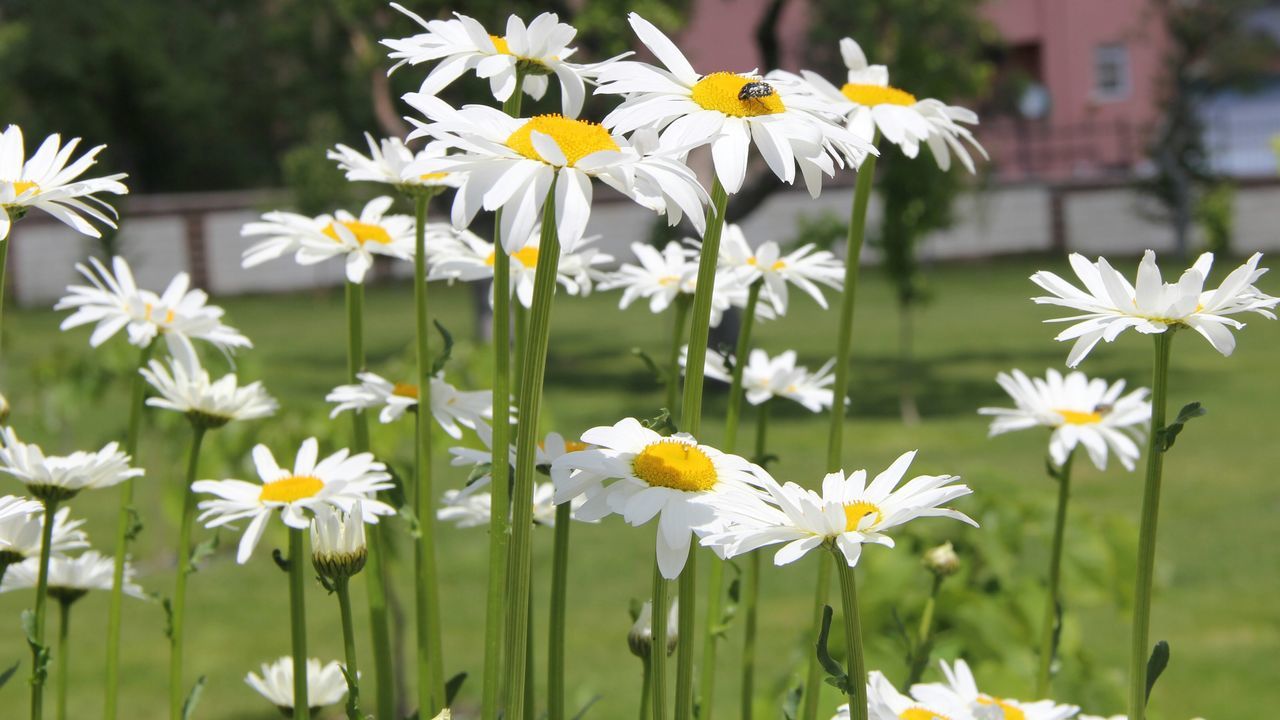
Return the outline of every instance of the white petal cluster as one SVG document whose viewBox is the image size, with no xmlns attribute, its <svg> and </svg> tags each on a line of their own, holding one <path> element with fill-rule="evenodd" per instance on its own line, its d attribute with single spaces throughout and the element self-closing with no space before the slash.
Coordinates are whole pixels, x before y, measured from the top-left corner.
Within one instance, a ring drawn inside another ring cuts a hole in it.
<svg viewBox="0 0 1280 720">
<path fill-rule="evenodd" d="M 1076 716 L 1079 706 L 1059 704 L 1052 700 L 1044 700 L 1029 702 L 995 696 L 981 691 L 966 662 L 959 658 L 951 666 L 944 660 L 939 662 L 945 679 L 944 683 L 917 684 L 911 688 L 912 696 L 923 703 L 940 706 L 957 706 L 968 709 L 968 716 L 977 720 L 990 717 L 1021 717 L 1027 720 L 1067 720 Z"/>
<path fill-rule="evenodd" d="M 402 189 L 456 187 L 460 182 L 460 178 L 441 173 L 420 173 L 415 168 L 420 163 L 438 159 L 444 155 L 444 148 L 432 144 L 415 153 L 399 138 L 386 138 L 376 141 L 370 134 L 364 133 L 369 151 L 368 157 L 355 149 L 343 144 L 337 144 L 333 150 L 328 151 L 327 158 L 335 161 L 350 181 L 378 182 Z"/>
<path fill-rule="evenodd" d="M 793 400 L 812 412 L 819 413 L 831 407 L 834 395 L 830 387 L 834 382 L 834 359 L 828 361 L 815 372 L 796 364 L 796 352 L 788 350 L 772 358 L 762 349 L 756 348 L 749 353 L 747 364 L 743 366 L 742 385 L 747 401 L 753 405 L 760 405 L 775 397 Z M 730 364 L 734 361 L 712 350 L 708 350 L 705 363 L 705 376 L 727 383 L 732 381 Z M 682 367 L 687 363 L 687 346 L 682 349 L 681 362 Z"/>
<path fill-rule="evenodd" d="M 44 505 L 40 502 L 17 496 L 0 496 L 0 566 L 32 558 L 38 558 L 42 543 Z M 83 520 L 69 520 L 70 507 L 62 507 L 55 512 L 50 547 L 51 555 L 59 556 L 88 547 L 87 535 L 79 528 L 84 524 Z"/>
<path fill-rule="evenodd" d="M 379 422 L 394 423 L 407 411 L 418 407 L 419 389 L 416 384 L 394 383 L 371 371 L 357 374 L 358 384 L 338 386 L 326 396 L 326 401 L 336 404 L 330 415 L 331 419 L 346 410 L 359 411 L 379 409 Z M 431 411 L 434 418 L 449 435 L 457 439 L 462 437 L 461 426 L 474 429 L 484 420 L 492 418 L 492 390 L 462 391 L 445 381 L 442 372 L 431 379 Z"/>
<path fill-rule="evenodd" d="M 308 697 L 307 702 L 309 709 L 317 709 L 340 703 L 347 693 L 347 683 L 340 664 L 336 660 L 325 664 L 315 658 L 308 658 L 306 664 Z M 261 675 L 251 672 L 246 675 L 245 682 L 256 691 L 278 708 L 293 708 L 294 702 L 293 673 L 293 660 L 291 656 L 284 656 L 273 662 L 261 664 Z"/>
<path fill-rule="evenodd" d="M 61 595 L 73 600 L 84 593 L 93 590 L 112 590 L 114 578 L 114 559 L 91 549 L 77 556 L 51 555 L 48 571 L 48 586 L 51 595 Z M 0 586 L 0 592 L 37 588 L 39 569 L 39 557 L 31 557 L 18 564 L 9 567 Z M 148 597 L 145 591 L 134 581 L 136 573 L 132 565 L 126 561 L 122 589 L 125 594 L 141 599 Z"/>
<path fill-rule="evenodd" d="M 193 363 L 191 359 L 171 358 L 166 364 L 153 359 L 140 373 L 160 395 L 146 399 L 147 406 L 170 410 L 188 415 L 193 421 L 209 427 L 216 427 L 230 422 L 268 417 L 278 411 L 278 403 L 258 381 L 240 387 L 235 373 L 228 373 L 216 381 L 212 381 L 208 372 L 197 361 Z"/>
<path fill-rule="evenodd" d="M 34 496 L 65 500 L 86 489 L 98 489 L 112 486 L 144 474 L 145 470 L 130 468 L 130 457 L 118 449 L 118 444 L 112 441 L 97 452 L 78 451 L 66 456 L 46 456 L 39 445 L 23 443 L 12 428 L 4 428 L 0 433 L 0 473 L 8 474 L 23 483 Z"/>
<path fill-rule="evenodd" d="M 0 241 L 4 241 L 10 233 L 12 222 L 31 208 L 38 208 L 82 234 L 98 238 L 102 234 L 84 216 L 115 229 L 116 211 L 95 195 L 100 193 L 127 194 L 128 190 L 121 182 L 127 175 L 120 173 L 99 178 L 79 179 L 96 161 L 96 156 L 106 145 L 98 145 L 71 163 L 71 158 L 80 141 L 78 137 L 63 145 L 59 134 L 48 136 L 30 158 L 26 158 L 22 129 L 16 125 L 9 125 L 0 136 Z"/>
<path fill-rule="evenodd" d="M 777 242 L 770 240 L 753 249 L 748 243 L 739 225 L 728 223 L 723 229 L 718 263 L 720 267 L 742 274 L 740 282 L 748 286 L 756 282 L 764 282 L 763 291 L 778 316 L 786 315 L 789 296 L 788 287 L 793 284 L 811 297 L 825 310 L 827 304 L 819 284 L 839 291 L 843 286 L 844 263 L 828 251 L 818 251 L 813 244 L 806 244 L 787 254 L 783 254 Z"/>
<path fill-rule="evenodd" d="M 697 288 L 699 255 L 690 238 L 683 242 L 671 241 L 660 250 L 644 243 L 633 243 L 630 248 L 639 264 L 624 263 L 615 271 L 605 276 L 598 285 L 601 290 L 623 289 L 618 307 L 625 309 L 638 299 L 647 299 L 651 313 L 661 313 L 679 299 L 691 303 Z M 748 302 L 749 290 L 747 280 L 748 274 L 740 270 L 726 267 L 718 267 L 713 290 L 710 324 L 714 327 L 719 325 L 725 312 L 732 308 L 744 308 Z M 756 319 L 772 319 L 778 317 L 770 306 L 757 306 Z"/>
</svg>

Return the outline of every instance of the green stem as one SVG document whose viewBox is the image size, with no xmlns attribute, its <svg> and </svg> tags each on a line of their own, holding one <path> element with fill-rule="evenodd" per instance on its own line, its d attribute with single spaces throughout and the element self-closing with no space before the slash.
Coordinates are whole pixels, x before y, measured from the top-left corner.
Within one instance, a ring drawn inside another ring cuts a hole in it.
<svg viewBox="0 0 1280 720">
<path fill-rule="evenodd" d="M 936 600 L 944 575 L 934 573 L 932 580 L 931 591 L 923 609 L 914 651 L 911 656 L 908 678 L 903 686 L 904 690 L 909 688 L 920 680 L 927 666 L 930 657 L 932 642 L 933 621 L 936 607 Z"/>
<path fill-rule="evenodd" d="M 565 640 L 570 528 L 571 522 L 571 503 L 563 503 L 556 508 L 553 559 L 548 654 L 548 707 L 550 720 L 562 720 L 566 717 L 565 696 Z"/>
<path fill-rule="evenodd" d="M 1058 482 L 1059 488 L 1053 538 L 1048 573 L 1048 583 L 1045 607 L 1041 631 L 1039 666 L 1036 685 L 1036 697 L 1048 697 L 1051 682 L 1052 664 L 1055 652 L 1056 623 L 1060 601 L 1060 573 L 1066 520 L 1070 489 L 1070 475 L 1074 454 L 1073 450 L 1055 476 Z"/>
<path fill-rule="evenodd" d="M 393 663 L 391 647 L 385 571 L 382 560 L 383 523 L 367 527 L 367 543 L 368 557 L 365 575 L 366 579 L 370 621 L 370 633 L 374 651 L 376 705 L 379 717 L 394 717 L 396 712 Z M 362 284 L 347 282 L 346 287 L 346 305 L 348 316 L 348 377 L 351 382 L 358 383 L 357 374 L 364 369 L 365 361 L 363 327 L 364 289 Z M 366 413 L 353 413 L 353 452 L 360 453 L 369 451 L 369 433 Z"/>
<path fill-rule="evenodd" d="M 1130 665 L 1129 719 L 1142 720 L 1146 715 L 1147 685 L 1146 667 L 1150 650 L 1148 646 L 1154 562 L 1164 454 L 1158 443 L 1165 426 L 1168 388 L 1168 375 L 1173 329 L 1154 335 L 1155 347 L 1153 379 L 1151 430 L 1148 443 L 1146 476 L 1142 508 L 1138 553 Z"/>
<path fill-rule="evenodd" d="M 334 587 L 338 600 L 342 627 L 345 658 L 345 668 L 347 672 L 349 686 L 348 690 L 347 713 L 349 720 L 362 720 L 363 716 L 359 708 L 359 676 L 349 587 L 350 579 L 346 577 L 334 579 Z"/>
<path fill-rule="evenodd" d="M 509 517 L 509 460 L 510 430 L 509 413 L 504 411 L 509 406 L 510 388 L 511 319 L 510 300 L 510 258 L 503 248 L 500 236 L 501 214 L 501 209 L 495 214 L 492 334 L 494 359 L 493 391 L 494 405 L 504 412 L 495 412 L 492 422 L 491 497 L 489 532 L 489 553 L 482 702 L 482 719 L 498 720 L 498 705 L 501 686 L 503 616 L 510 534 Z M 509 116 L 518 117 L 522 100 L 524 73 L 517 69 L 516 88 L 502 108 Z"/>
<path fill-rule="evenodd" d="M 753 715 L 754 688 L 756 659 L 755 654 L 756 639 L 758 624 L 758 604 L 760 573 L 760 551 L 749 553 L 749 562 L 743 596 L 744 624 L 744 641 L 742 657 L 741 695 L 742 699 L 741 715 L 744 720 L 750 720 Z M 755 434 L 754 459 L 758 463 L 766 453 L 767 432 L 770 415 L 771 402 L 767 401 L 757 407 Z M 740 352 L 744 345 L 740 339 L 739 346 Z M 735 366 L 735 371 L 741 364 L 740 360 Z"/>
<path fill-rule="evenodd" d="M 419 708 L 422 717 L 432 717 L 443 707 L 445 695 L 435 536 L 435 505 L 431 474 L 432 457 L 430 416 L 432 359 L 430 355 L 425 234 L 428 197 L 421 193 L 415 200 L 415 276 L 414 280 L 417 342 L 418 420 L 415 424 L 417 449 L 416 496 L 416 512 L 420 531 L 415 541 L 417 655 Z"/>
<path fill-rule="evenodd" d="M 7 262 L 7 257 L 12 236 L 0 241 L 0 339 L 3 339 L 3 314 L 5 295 L 5 285 Z M 7 212 L 2 208 L 0 208 L 0 213 Z"/>
<path fill-rule="evenodd" d="M 105 672 L 106 690 L 104 705 L 104 720 L 115 720 L 117 713 L 119 678 L 119 646 L 121 638 L 124 570 L 133 519 L 132 503 L 134 479 L 127 479 L 121 486 L 117 523 L 112 588 L 110 592 L 107 629 L 107 655 Z M 154 342 L 140 350 L 137 366 L 131 380 L 131 391 L 127 431 L 123 450 L 136 464 L 146 384 L 140 372 L 148 363 Z"/>
<path fill-rule="evenodd" d="M 524 692 L 524 720 L 536 720 L 537 716 L 534 694 L 536 673 L 535 673 L 534 631 L 535 604 L 531 588 L 527 615 L 528 620 L 525 638 L 526 658 Z"/>
<path fill-rule="evenodd" d="M 684 329 L 690 309 L 692 298 L 683 292 L 676 296 L 674 304 L 672 342 L 668 362 L 668 376 L 666 388 L 666 409 L 672 418 L 676 417 L 680 395 L 680 384 L 679 380 L 681 376 L 680 359 L 680 351 L 684 343 L 685 338 Z"/>
<path fill-rule="evenodd" d="M 726 415 L 726 424 L 724 450 L 731 453 L 735 450 L 742 400 L 743 372 L 751 346 L 751 336 L 754 324 L 756 310 L 763 281 L 759 280 L 750 286 L 737 341 L 731 376 L 731 384 Z"/>
<path fill-rule="evenodd" d="M 650 663 L 652 699 L 652 720 L 665 720 L 667 716 L 666 710 L 667 650 L 668 620 L 670 605 L 668 598 L 670 583 L 663 576 L 655 560 L 653 580 L 651 611 L 652 642 L 650 656 Z M 682 640 L 678 638 L 677 645 Z"/>
<path fill-rule="evenodd" d="M 52 533 L 54 526 L 54 517 L 59 503 L 58 499 L 44 499 L 45 506 L 37 581 L 32 651 L 33 655 L 31 685 L 31 720 L 40 720 L 43 716 L 43 688 L 47 673 L 48 650 L 43 646 L 48 592 L 48 573 L 51 553 Z"/>
<path fill-rule="evenodd" d="M 639 720 L 651 720 L 650 713 L 652 697 L 651 685 L 652 683 L 652 673 L 651 660 L 648 658 L 642 658 L 642 685 L 639 708 Z"/>
<path fill-rule="evenodd" d="M 194 424 L 183 494 L 183 507 L 177 547 L 177 574 L 171 612 L 169 699 L 170 703 L 170 716 L 172 720 L 181 720 L 184 701 L 183 664 L 185 615 L 185 600 L 188 575 L 195 570 L 190 564 L 192 531 L 195 515 L 195 497 L 191 487 L 198 471 L 198 459 L 206 430 L 201 424 Z"/>
<path fill-rule="evenodd" d="M 696 545 L 691 545 L 685 565 L 679 577 L 678 596 L 680 600 L 678 614 L 678 635 L 681 639 L 677 646 L 676 708 L 675 717 L 679 720 L 688 720 L 693 717 L 693 670 L 695 642 L 691 641 L 695 637 L 697 577 L 697 561 L 699 554 Z"/>
<path fill-rule="evenodd" d="M 835 546 L 830 546 L 840 579 L 844 618 L 844 629 L 848 662 L 850 720 L 868 720 L 867 675 L 863 653 L 862 636 L 854 570 Z"/>
<path fill-rule="evenodd" d="M 307 655 L 305 605 L 305 581 L 308 565 L 304 565 L 304 530 L 289 527 L 289 585 L 292 657 L 293 661 L 293 706 L 297 716 L 299 708 L 309 708 L 308 681 L 306 669 Z"/>
<path fill-rule="evenodd" d="M 700 720 L 709 720 L 713 715 L 717 661 L 718 627 L 721 623 L 724 567 L 726 563 L 713 555 L 710 563 L 707 593 L 707 607 L 703 641 L 703 653 L 700 674 L 699 696 L 700 702 L 698 714 Z"/>
<path fill-rule="evenodd" d="M 532 307 L 520 364 L 520 381 L 517 407 L 516 452 L 515 481 L 511 498 L 513 520 L 509 571 L 512 578 L 511 608 L 507 625 L 506 717 L 514 720 L 524 716 L 527 653 L 528 609 L 530 601 L 531 567 L 532 493 L 536 470 L 537 428 L 541 405 L 550 327 L 550 318 L 560 252 L 555 213 L 555 182 L 548 190 L 545 201 Z"/>
<path fill-rule="evenodd" d="M 70 672 L 69 661 L 71 656 L 68 651 L 68 642 L 71 604 L 75 601 L 68 599 L 59 599 L 59 625 L 57 651 L 59 662 L 58 674 L 56 686 L 56 720 L 67 720 L 67 695 L 68 677 Z"/>
</svg>

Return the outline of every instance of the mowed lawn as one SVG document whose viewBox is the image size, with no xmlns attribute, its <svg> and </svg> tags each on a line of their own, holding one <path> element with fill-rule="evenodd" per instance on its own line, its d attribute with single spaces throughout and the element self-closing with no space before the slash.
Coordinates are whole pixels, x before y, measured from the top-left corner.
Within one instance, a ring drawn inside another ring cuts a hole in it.
<svg viewBox="0 0 1280 720">
<path fill-rule="evenodd" d="M 1174 657 L 1153 701 L 1154 718 L 1241 718 L 1280 704 L 1276 675 L 1280 653 L 1280 554 L 1276 427 L 1280 414 L 1280 325 L 1250 315 L 1235 356 L 1223 359 L 1194 333 L 1180 333 L 1174 345 L 1170 407 L 1202 400 L 1210 414 L 1190 424 L 1167 461 L 1152 638 L 1169 640 Z M 1054 490 L 1044 478 L 1044 434 L 1032 431 L 990 440 L 978 406 L 1007 403 L 993 379 L 997 371 L 1020 367 L 1032 374 L 1063 365 L 1069 346 L 1052 340 L 1056 328 L 1040 323 L 1054 311 L 1031 304 L 1029 274 L 1040 266 L 1065 271 L 1065 261 L 1020 260 L 930 268 L 934 300 L 918 313 L 920 425 L 906 428 L 898 419 L 895 313 L 889 288 L 875 268 L 866 272 L 856 320 L 851 415 L 845 426 L 846 465 L 878 471 L 904 450 L 919 448 L 916 472 L 960 474 L 976 493 L 955 506 L 972 510 L 981 496 L 1008 496 L 1034 508 L 1045 521 L 1024 530 L 1043 558 Z M 262 380 L 283 402 L 282 418 L 212 435 L 200 476 L 253 478 L 243 455 L 258 438 L 276 445 L 277 456 L 291 456 L 298 439 L 317 431 L 346 442 L 349 420 L 327 421 L 323 395 L 346 376 L 342 292 L 335 292 L 222 299 L 230 321 L 253 339 L 257 348 L 240 359 L 242 373 Z M 7 308 L 1 381 L 19 433 L 53 453 L 98 446 L 123 434 L 129 348 L 91 352 L 86 331 L 57 332 L 62 313 Z M 277 526 L 244 567 L 233 561 L 238 533 L 223 531 L 221 548 L 190 581 L 187 672 L 209 676 L 198 718 L 275 718 L 278 714 L 242 682 L 246 672 L 289 651 L 287 581 L 269 556 L 285 539 Z M 655 527 L 631 528 L 612 517 L 598 526 L 574 525 L 568 616 L 569 703 L 574 709 L 599 696 L 586 718 L 609 720 L 636 716 L 640 665 L 627 651 L 628 602 L 648 595 Z M 666 356 L 670 316 L 653 317 L 642 305 L 619 312 L 616 293 L 557 298 L 543 427 L 570 434 L 629 415 L 652 416 L 662 393 L 631 348 Z M 480 690 L 487 537 L 484 530 L 441 527 L 438 535 L 448 673 L 470 672 L 457 707 L 475 708 Z M 161 596 L 172 593 L 175 531 L 187 430 L 152 410 L 140 454 L 149 474 L 136 485 L 145 526 L 135 552 L 140 584 Z M 781 569 L 766 564 L 762 591 L 757 718 L 780 718 L 777 701 L 810 651 L 806 636 L 815 563 L 810 559 Z M 168 655 L 161 605 L 128 599 L 123 653 L 122 717 L 164 718 Z M 1136 527 L 1142 475 L 1078 462 L 1068 541 L 1112 515 Z M 769 444 L 775 476 L 816 486 L 822 475 L 827 420 L 785 403 L 775 408 Z M 79 602 L 73 617 L 70 717 L 100 717 L 106 600 L 104 592 Z M 370 368 L 394 376 L 408 369 L 413 309 L 409 287 L 384 285 L 370 290 L 367 325 Z M 790 317 L 757 327 L 758 345 L 774 353 L 793 347 L 814 368 L 833 351 L 836 317 L 797 293 Z M 1128 609 L 1079 599 L 1069 620 L 1110 682 L 1123 681 L 1128 653 Z M 474 313 L 469 288 L 435 290 L 435 312 L 460 340 L 449 379 L 469 389 L 486 386 L 486 360 L 471 340 Z M 0 694 L 0 717 L 25 716 L 29 654 L 17 620 L 29 593 L 0 595 L 0 665 L 23 664 Z M 1091 354 L 1083 370 L 1148 386 L 1151 340 L 1132 334 Z M 400 536 L 394 566 L 403 675 L 413 678 L 411 552 L 402 524 L 393 523 Z M 313 583 L 307 596 L 311 654 L 330 660 L 342 656 L 336 601 Z M 111 551 L 117 493 L 113 490 L 82 494 L 70 504 L 87 522 L 94 546 Z M 721 653 L 717 717 L 735 717 L 738 705 L 736 658 L 742 623 L 736 622 Z M 898 549 L 870 548 L 860 569 L 862 586 L 874 595 L 877 572 L 917 566 L 908 541 Z M 406 424 L 375 431 L 375 450 L 407 471 L 412 428 Z M 551 534 L 536 530 L 537 618 L 546 611 Z M 980 530 L 935 518 L 919 522 L 930 538 L 952 537 L 962 549 Z M 1024 697 L 1031 683 L 1032 650 L 1018 670 L 1002 673 L 994 691 Z M 437 436 L 436 490 L 462 485 L 468 472 L 446 466 L 445 436 Z M 712 386 L 705 416 L 709 443 L 721 437 L 725 390 Z M 121 374 L 57 379 L 90 358 L 108 360 Z M 868 665 L 901 667 L 891 643 L 873 640 Z M 372 669 L 363 591 L 356 598 L 366 681 Z M 918 615 L 921 588 L 898 608 L 910 623 Z M 828 687 L 821 717 L 829 717 L 839 699 Z M 1068 564 L 1066 602 L 1073 609 L 1073 570 Z M 1123 711 L 1116 705 L 1087 709 L 1105 715 Z M 17 483 L 0 479 L 4 492 L 21 492 Z M 540 648 L 536 660 L 540 682 L 546 656 Z M 372 682 L 365 682 L 366 710 L 371 710 Z M 749 452 L 749 425 L 738 451 Z M 1128 578 L 1114 595 L 1130 595 Z"/>
</svg>

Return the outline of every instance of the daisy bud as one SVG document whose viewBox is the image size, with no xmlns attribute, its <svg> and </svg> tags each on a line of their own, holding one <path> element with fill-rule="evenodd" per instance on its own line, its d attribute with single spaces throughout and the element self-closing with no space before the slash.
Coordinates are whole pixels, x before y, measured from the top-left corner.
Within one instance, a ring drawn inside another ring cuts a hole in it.
<svg viewBox="0 0 1280 720">
<path fill-rule="evenodd" d="M 2 394 L 0 394 L 0 426 L 7 425 L 10 414 L 10 406 L 6 397 Z"/>
<path fill-rule="evenodd" d="M 940 578 L 955 574 L 960 569 L 960 560 L 954 549 L 953 545 L 948 541 L 926 551 L 923 557 L 923 564 L 931 572 Z"/>
<path fill-rule="evenodd" d="M 348 578 L 362 571 L 367 559 L 367 551 L 363 515 L 361 503 L 357 501 L 348 515 L 328 505 L 319 506 L 312 521 L 311 532 L 313 566 L 320 575 L 331 580 L 339 580 Z"/>
<path fill-rule="evenodd" d="M 652 641 L 652 601 L 645 601 L 637 618 L 628 635 L 628 643 L 632 654 L 641 659 L 646 659 L 651 655 Z M 666 652 L 669 657 L 675 650 L 678 639 L 678 599 L 673 601 L 668 619 Z"/>
</svg>

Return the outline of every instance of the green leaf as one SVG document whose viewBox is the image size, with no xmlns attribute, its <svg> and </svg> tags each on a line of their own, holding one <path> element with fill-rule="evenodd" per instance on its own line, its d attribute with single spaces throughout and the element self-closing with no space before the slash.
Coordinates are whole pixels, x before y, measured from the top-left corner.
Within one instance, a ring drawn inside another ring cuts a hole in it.
<svg viewBox="0 0 1280 720">
<path fill-rule="evenodd" d="M 340 664 L 340 668 L 347 683 L 348 690 L 347 699 L 345 704 L 348 718 L 353 719 L 362 718 L 359 709 L 359 697 L 358 684 L 355 677 L 349 672 L 345 664 Z"/>
<path fill-rule="evenodd" d="M 198 571 L 197 563 L 206 558 L 214 554 L 219 546 L 220 538 L 219 534 L 215 533 L 212 537 L 207 540 L 196 545 L 192 550 L 188 559 L 188 564 L 185 570 L 186 574 L 194 573 Z"/>
<path fill-rule="evenodd" d="M 325 589 L 328 594 L 332 594 L 336 592 L 336 588 L 332 582 L 322 575 L 317 573 L 315 577 L 321 586 Z"/>
<path fill-rule="evenodd" d="M 441 336 L 443 343 L 443 349 L 432 365 L 432 377 L 442 371 L 451 357 L 454 344 L 453 337 L 445 327 L 437 320 L 432 321 Z M 420 388 L 420 395 L 424 393 Z"/>
<path fill-rule="evenodd" d="M 16 672 L 20 665 L 20 661 L 18 661 L 0 674 L 0 688 L 3 688 Z"/>
<path fill-rule="evenodd" d="M 668 382 L 668 372 L 657 364 L 649 354 L 640 348 L 634 346 L 630 352 L 643 362 L 657 383 L 665 386 Z"/>
<path fill-rule="evenodd" d="M 829 653 L 827 645 L 833 614 L 831 606 L 824 606 L 821 628 L 816 643 L 816 652 L 818 660 L 828 675 L 825 681 L 847 695 L 850 681 L 842 666 Z"/>
<path fill-rule="evenodd" d="M 181 716 L 182 720 L 190 720 L 194 715 L 195 710 L 201 698 L 206 682 L 206 676 L 203 675 L 198 677 L 183 703 Z"/>
<path fill-rule="evenodd" d="M 141 517 L 134 506 L 130 506 L 126 508 L 128 523 L 125 535 L 126 544 L 135 541 L 145 527 L 141 519 Z"/>
<path fill-rule="evenodd" d="M 290 562 L 284 555 L 278 547 L 272 550 L 272 557 L 274 562 L 282 571 L 286 573 L 290 572 Z"/>
<path fill-rule="evenodd" d="M 47 670 L 50 657 L 48 648 L 36 640 L 36 630 L 35 613 L 30 610 L 24 610 L 21 615 L 21 625 L 26 636 L 27 642 L 33 653 L 33 683 L 43 683 L 47 675 Z"/>
<path fill-rule="evenodd" d="M 669 409 L 664 407 L 657 416 L 647 419 L 641 419 L 641 425 L 662 435 L 671 435 L 679 432 L 679 429 L 674 420 Z"/>
<path fill-rule="evenodd" d="M 445 707 L 451 707 L 457 695 L 469 675 L 465 672 L 460 672 L 449 679 L 445 684 Z"/>
<path fill-rule="evenodd" d="M 1147 664 L 1146 681 L 1146 693 L 1145 698 L 1148 702 L 1151 692 L 1156 682 L 1167 667 L 1170 657 L 1170 647 L 1166 641 L 1162 640 L 1156 643 Z"/>
<path fill-rule="evenodd" d="M 1185 424 L 1194 418 L 1203 416 L 1208 413 L 1199 402 L 1193 402 L 1184 406 L 1179 412 L 1174 421 L 1156 432 L 1155 446 L 1158 452 L 1166 452 L 1172 448 L 1176 439 L 1183 429 Z"/>
<path fill-rule="evenodd" d="M 571 720 L 581 720 L 586 714 L 589 709 L 604 696 L 597 694 L 588 700 L 578 712 L 574 715 L 573 715 Z"/>
<path fill-rule="evenodd" d="M 802 686 L 796 686 L 787 692 L 783 699 L 781 710 L 784 720 L 794 720 L 798 717 L 799 705 L 803 692 Z"/>
<path fill-rule="evenodd" d="M 166 597 L 161 600 L 161 604 L 165 615 L 165 619 L 164 634 L 166 638 L 172 639 L 174 630 L 173 621 L 173 614 L 172 603 L 170 599 Z"/>
</svg>

